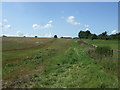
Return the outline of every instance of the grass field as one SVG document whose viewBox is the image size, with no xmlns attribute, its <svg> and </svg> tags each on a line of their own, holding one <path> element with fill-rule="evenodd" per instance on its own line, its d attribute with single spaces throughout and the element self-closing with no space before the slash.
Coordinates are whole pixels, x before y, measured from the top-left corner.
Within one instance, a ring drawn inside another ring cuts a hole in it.
<svg viewBox="0 0 120 90">
<path fill-rule="evenodd" d="M 112 50 L 113 49 L 118 50 L 118 43 L 120 43 L 120 42 L 117 41 L 119 40 L 94 40 L 88 39 L 84 39 L 84 41 L 88 42 L 88 43 L 97 45 L 98 46 L 110 46 Z"/>
<path fill-rule="evenodd" d="M 80 43 L 79 44 L 80 40 L 67 39 L 41 38 L 12 38 L 6 37 L 8 38 L 3 38 L 3 51 L 2 57 L 3 57 L 2 61 L 3 65 L 2 71 L 3 69 L 3 87 L 14 88 L 66 88 L 118 88 L 117 67 L 117 61 L 118 57 L 117 56 L 117 52 L 116 54 L 115 52 L 113 57 L 106 57 L 106 58 L 102 60 L 98 60 L 91 57 L 86 53 L 86 50 L 92 47 L 90 47 Z M 117 43 L 116 43 L 110 46 L 114 49 L 117 49 Z M 115 42 L 113 41 L 109 42 L 109 44 Z M 106 42 L 103 43 L 106 45 Z M 90 43 L 94 43 L 92 42 L 90 41 Z M 97 43 L 96 41 L 94 44 Z"/>
</svg>

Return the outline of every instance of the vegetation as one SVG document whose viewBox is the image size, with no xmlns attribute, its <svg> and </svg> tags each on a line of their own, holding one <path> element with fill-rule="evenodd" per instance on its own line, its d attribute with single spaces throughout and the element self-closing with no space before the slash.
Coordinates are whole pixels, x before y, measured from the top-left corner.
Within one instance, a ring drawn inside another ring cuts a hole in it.
<svg viewBox="0 0 120 90">
<path fill-rule="evenodd" d="M 120 32 L 115 34 L 109 35 L 108 36 L 106 31 L 101 34 L 97 35 L 96 34 L 92 34 L 89 30 L 86 31 L 81 31 L 78 33 L 78 37 L 81 39 L 92 39 L 92 40 L 96 39 L 109 40 L 120 40 Z"/>
<path fill-rule="evenodd" d="M 102 47 L 103 46 L 107 46 L 105 47 L 109 46 L 111 49 L 115 50 L 113 49 L 118 50 L 118 46 L 120 43 L 118 40 L 101 40 L 97 39 L 95 40 L 87 39 L 83 39 L 83 41 L 87 43 L 96 45 Z"/>
<path fill-rule="evenodd" d="M 4 37 L 8 37 L 5 35 L 1 36 Z"/>
<path fill-rule="evenodd" d="M 57 38 L 57 35 L 54 35 L 54 38 Z"/>
<path fill-rule="evenodd" d="M 37 38 L 37 36 L 34 37 Z"/>
<path fill-rule="evenodd" d="M 110 50 L 112 49 L 108 46 L 105 46 L 101 47 L 97 47 L 95 50 L 96 53 L 101 55 L 104 56 L 112 56 L 113 54 L 113 50 Z"/>
<path fill-rule="evenodd" d="M 88 45 L 83 43 L 84 41 L 77 39 L 61 39 L 63 38 L 58 39 L 54 39 L 50 38 L 46 39 L 40 38 L 12 38 L 6 37 L 8 38 L 3 38 L 3 87 L 13 88 L 66 88 L 118 88 L 117 67 L 117 61 L 118 57 L 116 57 L 118 53 L 113 52 L 113 56 L 108 56 L 101 59 L 96 55 L 102 55 L 99 53 L 104 52 L 102 50 L 98 53 L 94 53 L 94 51 L 99 51 L 98 48 L 94 48 Z M 112 49 L 106 47 L 101 47 L 107 52 Z M 88 54 L 89 49 L 92 53 Z M 103 43 L 106 45 L 107 41 Z M 113 43 L 113 41 L 112 41 L 108 43 Z M 102 41 L 103 40 L 99 40 L 98 42 Z M 113 47 L 111 48 L 115 48 L 113 44 Z M 95 40 L 90 40 L 93 41 Z"/>
</svg>

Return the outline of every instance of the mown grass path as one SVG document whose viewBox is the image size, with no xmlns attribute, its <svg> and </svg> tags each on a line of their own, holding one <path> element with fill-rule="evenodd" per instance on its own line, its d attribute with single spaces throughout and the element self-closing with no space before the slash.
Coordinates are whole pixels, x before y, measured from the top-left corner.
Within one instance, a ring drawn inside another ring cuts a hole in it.
<svg viewBox="0 0 120 90">
<path fill-rule="evenodd" d="M 59 40 L 60 39 L 55 40 L 57 39 L 49 39 L 48 41 L 47 39 L 46 39 L 42 40 L 42 42 L 43 42 L 44 46 L 36 47 L 23 50 L 11 51 L 3 52 L 3 87 L 4 85 L 8 87 L 19 86 L 19 84 L 26 82 L 30 82 L 28 81 L 31 80 L 31 76 L 35 73 L 37 72 L 41 72 L 46 68 L 46 64 L 50 62 L 46 60 L 55 56 L 58 52 L 60 53 L 64 53 L 65 50 L 68 45 L 69 45 L 70 41 L 71 40 L 67 40 L 65 41 L 61 39 Z M 24 43 L 22 44 L 25 44 L 24 39 L 23 41 Z M 40 38 L 40 41 L 38 42 L 41 42 L 41 40 Z M 44 41 L 45 40 L 45 45 L 44 42 Z M 17 44 L 16 42 L 15 46 Z M 47 40 L 47 43 L 46 42 L 46 41 Z M 14 41 L 14 38 L 13 39 Z M 19 41 L 19 38 L 18 39 Z M 44 63 L 45 62 L 45 64 Z"/>
</svg>

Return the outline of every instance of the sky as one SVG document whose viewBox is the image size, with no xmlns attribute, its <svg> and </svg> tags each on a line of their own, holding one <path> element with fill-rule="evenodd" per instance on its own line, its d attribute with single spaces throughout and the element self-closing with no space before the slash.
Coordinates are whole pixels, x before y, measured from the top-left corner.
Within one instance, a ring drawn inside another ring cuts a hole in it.
<svg viewBox="0 0 120 90">
<path fill-rule="evenodd" d="M 54 35 L 58 35 L 56 36 L 60 37 L 64 36 L 77 37 L 80 30 L 84 31 L 89 30 L 94 34 L 94 33 L 98 35 L 107 30 L 108 34 L 114 34 L 118 32 L 118 3 L 116 2 L 3 2 L 2 5 L 2 18 L 0 21 L 0 26 L 2 29 L 2 35 L 13 36 L 25 36 L 32 37 L 36 36 L 43 37 L 53 37 Z"/>
</svg>

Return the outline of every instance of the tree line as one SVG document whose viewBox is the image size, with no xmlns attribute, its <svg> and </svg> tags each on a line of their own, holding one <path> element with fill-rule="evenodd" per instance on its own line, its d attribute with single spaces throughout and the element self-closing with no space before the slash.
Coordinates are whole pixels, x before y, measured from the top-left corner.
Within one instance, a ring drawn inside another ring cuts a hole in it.
<svg viewBox="0 0 120 90">
<path fill-rule="evenodd" d="M 120 40 L 120 32 L 115 34 L 108 35 L 106 31 L 98 35 L 94 34 L 93 34 L 88 30 L 86 31 L 81 31 L 78 33 L 78 37 L 81 39 L 92 39 L 92 40 L 96 39 L 109 40 Z"/>
</svg>

